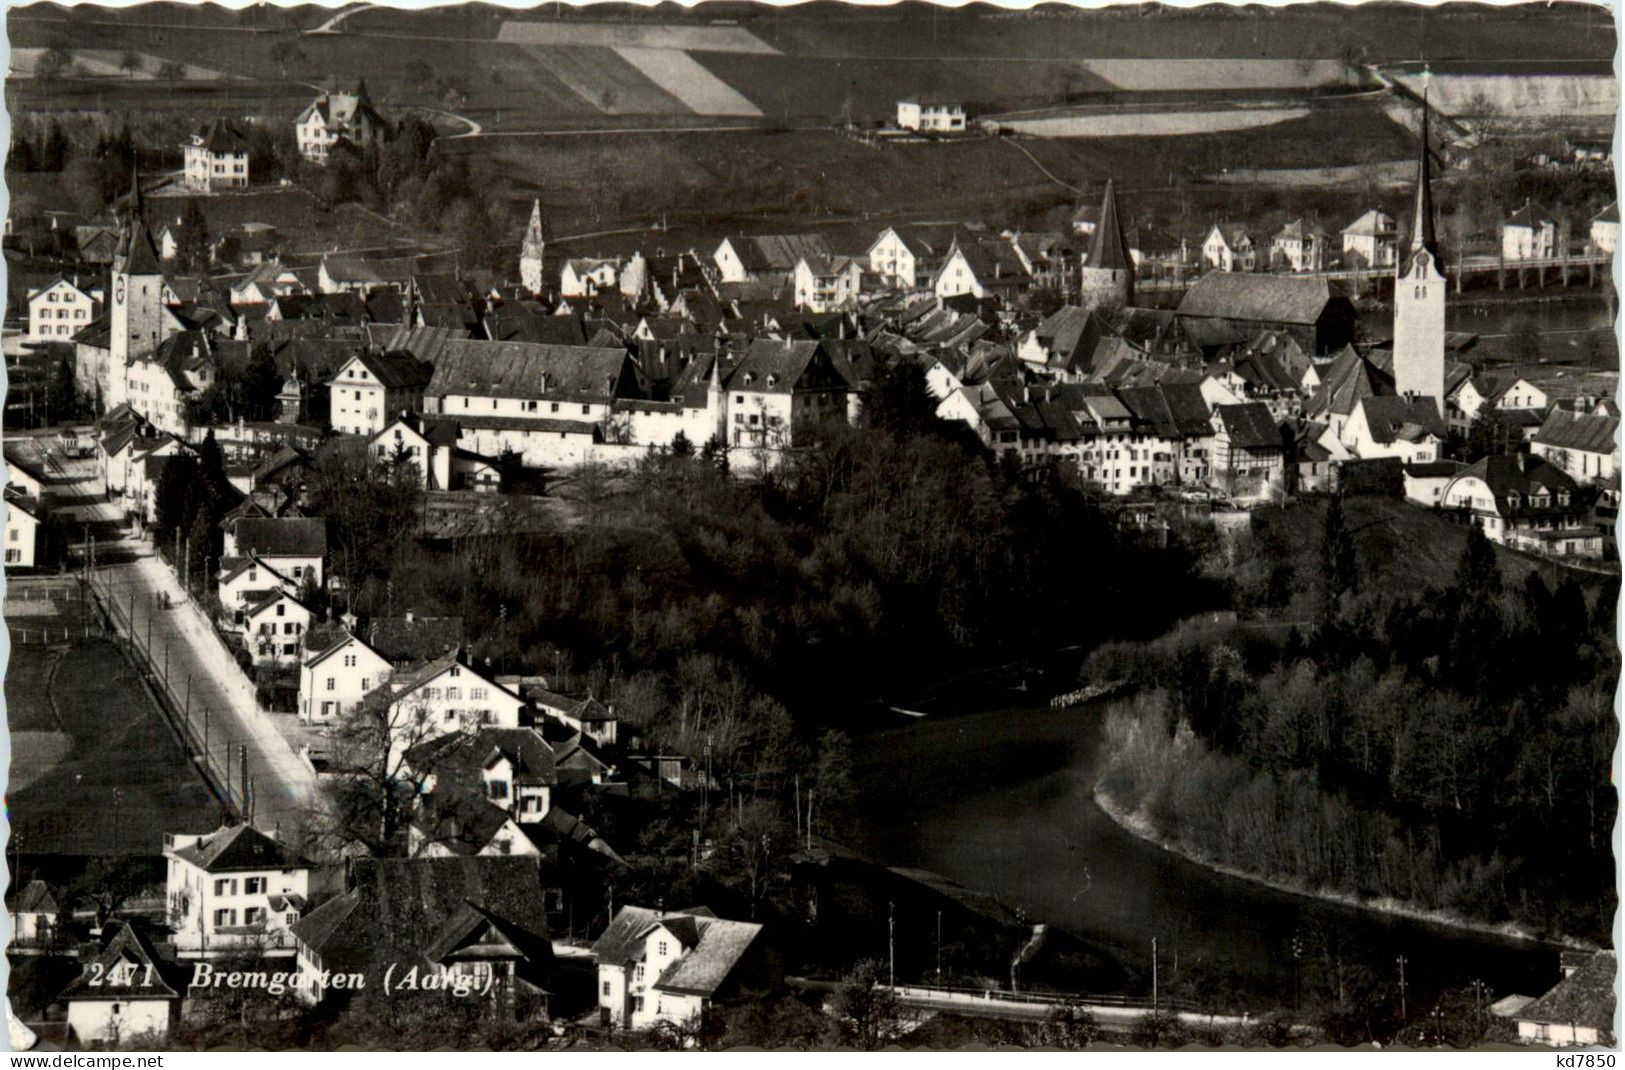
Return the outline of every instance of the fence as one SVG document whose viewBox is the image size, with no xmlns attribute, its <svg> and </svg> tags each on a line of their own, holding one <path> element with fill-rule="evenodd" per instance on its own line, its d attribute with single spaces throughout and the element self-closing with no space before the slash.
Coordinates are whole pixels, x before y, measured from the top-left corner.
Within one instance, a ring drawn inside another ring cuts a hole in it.
<svg viewBox="0 0 1625 1070">
<path fill-rule="evenodd" d="M 128 652 L 158 702 L 160 708 L 180 736 L 184 745 L 217 796 L 239 816 L 252 815 L 253 792 L 247 776 L 246 746 L 211 734 L 211 708 L 206 702 L 193 700 L 191 675 L 183 680 L 169 672 L 167 647 L 160 660 L 152 649 L 150 606 L 147 632 L 137 628 L 133 601 L 121 602 L 105 577 L 92 571 L 85 579 L 111 629 L 125 637 Z"/>
<path fill-rule="evenodd" d="M 79 626 L 44 627 L 24 628 L 13 627 L 9 629 L 12 645 L 46 645 L 66 642 L 76 637 L 89 638 L 101 635 L 102 629 L 86 624 Z"/>
<path fill-rule="evenodd" d="M 1114 994 L 1015 992 L 1005 990 L 947 986 L 919 986 L 897 985 L 890 989 L 900 1001 L 930 1001 L 956 1003 L 994 1003 L 1061 1008 L 1072 1007 L 1108 1007 L 1135 1010 L 1158 1010 L 1187 1014 L 1199 1014 L 1204 1012 L 1193 1000 L 1143 997 Z"/>
</svg>

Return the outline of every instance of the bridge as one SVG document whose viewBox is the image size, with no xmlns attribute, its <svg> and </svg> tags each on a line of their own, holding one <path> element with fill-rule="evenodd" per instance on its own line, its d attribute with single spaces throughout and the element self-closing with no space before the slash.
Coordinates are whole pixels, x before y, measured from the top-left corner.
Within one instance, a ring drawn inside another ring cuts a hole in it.
<svg viewBox="0 0 1625 1070">
<path fill-rule="evenodd" d="M 1252 1020 L 1247 1016 L 1224 1015 L 1206 1012 L 1189 1000 L 1101 994 L 1026 992 L 998 989 L 893 984 L 877 986 L 878 991 L 891 993 L 901 1010 L 911 1017 L 924 1018 L 940 1012 L 1021 1022 L 1042 1022 L 1059 1011 L 1088 1012 L 1100 1027 L 1117 1031 L 1131 1030 L 1140 1019 L 1153 1012 L 1170 1014 L 1188 1026 L 1224 1029 L 1244 1026 Z M 838 986 L 833 982 L 791 977 L 786 983 L 805 990 L 831 992 Z"/>
<path fill-rule="evenodd" d="M 1510 277 L 1522 289 L 1541 286 L 1552 280 L 1566 288 L 1583 275 L 1585 286 L 1596 286 L 1599 272 L 1604 280 L 1611 277 L 1614 254 L 1589 248 L 1582 252 L 1544 257 L 1508 259 L 1495 255 L 1473 255 L 1446 259 L 1446 275 L 1460 294 L 1468 278 L 1495 275 L 1497 288 L 1505 291 Z M 1348 267 L 1306 272 L 1257 272 L 1293 278 L 1326 279 L 1347 284 L 1355 291 L 1374 291 L 1394 278 L 1395 267 L 1389 266 L 1354 268 Z M 1146 272 L 1135 280 L 1135 290 L 1141 293 L 1182 293 L 1206 272 L 1149 263 L 1142 269 Z"/>
</svg>

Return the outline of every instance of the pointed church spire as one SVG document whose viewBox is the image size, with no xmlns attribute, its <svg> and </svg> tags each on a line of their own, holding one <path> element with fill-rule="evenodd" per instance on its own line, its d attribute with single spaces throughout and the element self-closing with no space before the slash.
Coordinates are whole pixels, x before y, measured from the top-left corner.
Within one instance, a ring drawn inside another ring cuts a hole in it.
<svg viewBox="0 0 1625 1070">
<path fill-rule="evenodd" d="M 1429 128 L 1428 84 L 1431 78 L 1430 71 L 1423 70 L 1423 93 L 1419 160 L 1409 242 L 1405 260 L 1420 249 L 1426 248 L 1437 264 L 1441 263 L 1436 234 L 1434 208 L 1431 189 L 1431 146 Z"/>
<path fill-rule="evenodd" d="M 1127 240 L 1122 229 L 1113 179 L 1108 178 L 1101 209 L 1094 234 L 1086 267 L 1123 270 L 1132 268 L 1132 258 Z"/>
<path fill-rule="evenodd" d="M 145 221 L 138 160 L 132 160 L 129 214 L 121 241 L 122 262 L 120 266 L 125 275 L 157 275 L 162 274 L 155 242 Z"/>
</svg>

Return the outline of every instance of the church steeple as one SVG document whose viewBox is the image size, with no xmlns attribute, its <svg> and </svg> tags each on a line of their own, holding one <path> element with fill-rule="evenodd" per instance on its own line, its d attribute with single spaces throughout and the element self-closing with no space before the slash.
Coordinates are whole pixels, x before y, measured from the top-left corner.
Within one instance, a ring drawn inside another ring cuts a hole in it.
<svg viewBox="0 0 1625 1070">
<path fill-rule="evenodd" d="M 1436 265 L 1440 264 L 1431 187 L 1431 145 L 1429 129 L 1428 72 L 1424 71 L 1424 81 L 1420 135 L 1420 149 L 1410 234 L 1401 265 L 1407 272 L 1409 262 L 1416 252 L 1425 248 L 1433 258 Z"/>
<path fill-rule="evenodd" d="M 532 294 L 540 294 L 543 289 L 543 260 L 545 249 L 545 238 L 539 198 L 533 201 L 533 210 L 521 244 L 520 255 L 520 272 L 522 285 Z"/>
</svg>

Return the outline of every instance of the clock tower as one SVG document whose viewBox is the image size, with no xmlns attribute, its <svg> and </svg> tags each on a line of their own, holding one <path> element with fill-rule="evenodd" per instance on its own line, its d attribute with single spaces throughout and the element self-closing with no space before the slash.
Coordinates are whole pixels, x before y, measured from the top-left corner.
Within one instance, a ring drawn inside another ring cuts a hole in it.
<svg viewBox="0 0 1625 1070">
<path fill-rule="evenodd" d="M 1397 395 L 1433 399 L 1442 419 L 1445 414 L 1444 380 L 1445 364 L 1445 298 L 1447 283 L 1436 234 L 1431 190 L 1431 168 L 1427 102 L 1424 90 L 1420 153 L 1413 210 L 1407 244 L 1397 257 L 1394 303 L 1393 371 Z"/>
<path fill-rule="evenodd" d="M 165 283 L 154 241 L 144 219 L 138 171 L 132 168 L 132 187 L 128 212 L 112 267 L 108 380 L 107 405 L 111 408 L 129 400 L 128 369 L 133 358 L 153 349 L 162 339 L 164 332 L 164 309 L 162 295 Z"/>
</svg>

